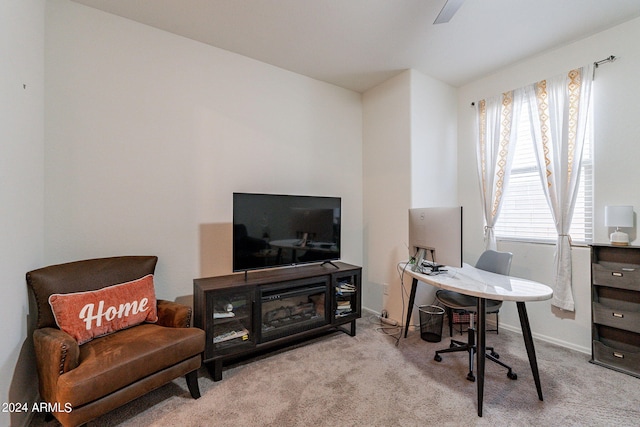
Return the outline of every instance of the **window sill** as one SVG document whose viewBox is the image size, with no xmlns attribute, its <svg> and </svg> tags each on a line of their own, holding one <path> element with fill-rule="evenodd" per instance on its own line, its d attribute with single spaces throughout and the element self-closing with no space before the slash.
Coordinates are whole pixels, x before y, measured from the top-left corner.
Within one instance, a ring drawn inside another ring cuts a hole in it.
<svg viewBox="0 0 640 427">
<path fill-rule="evenodd" d="M 499 242 L 517 243 L 534 244 L 555 246 L 556 242 L 555 240 L 548 240 L 525 238 L 518 238 L 500 237 L 496 237 L 496 241 Z M 573 247 L 587 247 L 592 243 L 586 242 L 579 242 L 573 241 L 571 245 Z"/>
</svg>

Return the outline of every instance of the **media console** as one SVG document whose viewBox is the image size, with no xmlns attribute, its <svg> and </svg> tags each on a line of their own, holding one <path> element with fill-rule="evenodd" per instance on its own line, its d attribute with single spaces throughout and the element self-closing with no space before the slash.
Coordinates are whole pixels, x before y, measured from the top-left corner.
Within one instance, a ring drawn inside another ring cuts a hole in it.
<svg viewBox="0 0 640 427">
<path fill-rule="evenodd" d="M 194 279 L 194 325 L 204 330 L 206 334 L 206 341 L 203 361 L 215 382 L 221 380 L 223 363 L 227 361 L 298 341 L 334 329 L 340 329 L 355 337 L 356 331 L 356 319 L 361 318 L 361 267 L 338 262 L 324 265 L 318 264 L 234 274 L 214 277 Z M 349 331 L 341 327 L 350 324 Z"/>
</svg>

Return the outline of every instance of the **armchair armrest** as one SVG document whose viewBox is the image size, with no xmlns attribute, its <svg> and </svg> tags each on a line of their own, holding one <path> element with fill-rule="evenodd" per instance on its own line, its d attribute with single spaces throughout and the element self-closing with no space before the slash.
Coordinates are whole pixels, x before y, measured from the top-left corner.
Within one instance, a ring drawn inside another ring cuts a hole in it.
<svg viewBox="0 0 640 427">
<path fill-rule="evenodd" d="M 56 402 L 56 393 L 58 378 L 63 374 L 70 371 L 78 366 L 80 349 L 76 340 L 68 334 L 58 329 L 48 327 L 35 330 L 33 334 L 34 347 L 35 351 L 37 368 L 39 375 L 39 389 L 41 397 L 46 401 L 51 402 Z"/>
<path fill-rule="evenodd" d="M 157 324 L 162 326 L 178 328 L 187 328 L 191 326 L 191 319 L 192 311 L 191 307 L 171 301 L 158 299 L 157 302 L 157 309 L 158 319 Z"/>
</svg>

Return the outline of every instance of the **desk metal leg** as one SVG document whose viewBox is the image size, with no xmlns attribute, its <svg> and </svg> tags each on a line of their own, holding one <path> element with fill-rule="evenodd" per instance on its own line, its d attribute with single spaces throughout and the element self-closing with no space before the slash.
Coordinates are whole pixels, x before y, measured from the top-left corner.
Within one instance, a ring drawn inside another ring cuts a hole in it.
<svg viewBox="0 0 640 427">
<path fill-rule="evenodd" d="M 477 367 L 477 394 L 478 416 L 482 417 L 484 382 L 485 365 L 486 343 L 486 298 L 477 298 L 477 314 L 478 320 L 477 335 L 478 333 L 477 342 L 477 351 L 476 355 Z"/>
<path fill-rule="evenodd" d="M 543 401 L 543 398 L 537 363 L 536 355 L 526 308 L 524 302 L 517 302 L 517 306 L 526 349 L 528 356 L 538 395 L 540 401 Z"/>
<path fill-rule="evenodd" d="M 416 293 L 418 281 L 417 279 L 413 278 L 408 307 L 407 308 L 407 314 L 405 324 L 404 335 L 405 339 L 407 337 L 408 329 L 412 315 L 412 311 L 415 300 Z"/>
</svg>

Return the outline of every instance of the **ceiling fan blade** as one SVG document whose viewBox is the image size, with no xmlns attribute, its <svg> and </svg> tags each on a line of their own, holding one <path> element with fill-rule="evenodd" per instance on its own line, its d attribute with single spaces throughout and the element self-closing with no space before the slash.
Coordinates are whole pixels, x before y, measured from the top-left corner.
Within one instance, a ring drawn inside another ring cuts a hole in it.
<svg viewBox="0 0 640 427">
<path fill-rule="evenodd" d="M 449 22 L 464 2 L 464 0 L 447 0 L 445 4 L 436 18 L 433 24 L 438 24 L 445 23 Z"/>
</svg>

